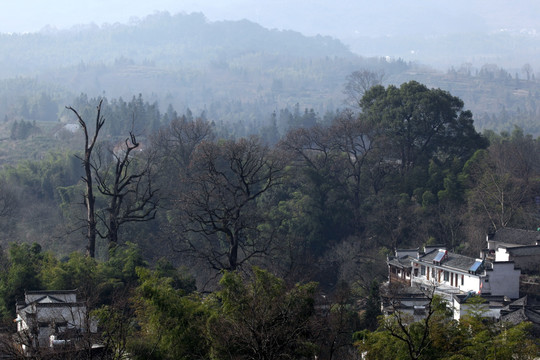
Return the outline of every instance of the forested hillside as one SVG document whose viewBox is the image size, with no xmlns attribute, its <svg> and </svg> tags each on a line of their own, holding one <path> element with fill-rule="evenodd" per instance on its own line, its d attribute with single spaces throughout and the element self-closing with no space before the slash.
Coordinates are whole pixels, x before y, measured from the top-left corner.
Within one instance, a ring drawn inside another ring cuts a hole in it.
<svg viewBox="0 0 540 360">
<path fill-rule="evenodd" d="M 1 309 L 8 320 L 16 298 L 26 290 L 76 288 L 92 296 L 104 327 L 103 338 L 118 351 L 130 351 L 144 358 L 155 351 L 162 354 L 229 353 L 258 353 L 274 351 L 298 355 L 329 353 L 335 356 L 353 356 L 353 331 L 373 327 L 377 313 L 368 312 L 373 287 L 386 276 L 385 258 L 393 249 L 439 243 L 457 252 L 474 256 L 483 247 L 486 232 L 506 227 L 536 228 L 538 219 L 538 141 L 518 129 L 506 134 L 476 132 L 471 111 L 464 109 L 462 100 L 449 93 L 411 81 L 398 87 L 373 84 L 359 99 L 360 112 L 346 110 L 324 120 L 310 112 L 289 114 L 286 133 L 281 137 L 223 137 L 219 125 L 192 114 L 163 113 L 139 97 L 128 103 L 116 99 L 80 98 L 68 112 L 88 131 L 64 129 L 63 140 L 71 146 L 35 160 L 21 161 L 0 171 L 2 237 L 6 251 L 1 261 L 6 271 L 0 277 Z M 271 322 L 276 315 L 281 321 L 270 333 L 252 334 L 246 321 Z M 383 334 L 364 332 L 360 349 L 372 349 L 388 341 Z M 285 347 L 245 348 L 245 341 L 257 343 L 260 335 L 291 344 Z M 95 224 L 88 219 L 88 179 L 93 180 Z M 143 127 L 120 115 L 128 110 L 146 120 Z M 331 313 L 314 312 L 314 306 L 324 309 L 326 296 L 337 306 Z M 88 161 L 90 176 L 84 172 L 86 135 L 93 152 Z M 434 342 L 432 350 L 458 354 L 459 344 L 440 350 Z M 522 337 L 529 337 L 529 328 L 519 327 L 514 330 Z M 96 230 L 95 245 L 90 242 L 89 228 Z M 254 310 L 247 315 L 239 304 L 248 304 Z M 238 331 L 223 331 L 232 323 Z M 528 343 L 527 353 L 534 353 L 534 346 Z M 163 321 L 178 324 L 173 327 L 164 326 Z M 137 325 L 117 328 L 117 323 Z M 358 308 L 356 300 L 368 301 Z M 203 297 L 193 289 L 212 295 Z M 189 331 L 181 324 L 192 324 Z"/>
<path fill-rule="evenodd" d="M 202 14 L 178 14 L 158 13 L 128 25 L 120 24 L 97 26 L 87 26 L 59 31 L 51 29 L 31 34 L 0 34 L 0 115 L 4 120 L 55 121 L 63 118 L 63 108 L 83 93 L 90 97 L 102 96 L 127 100 L 141 93 L 147 102 L 156 102 L 163 113 L 170 104 L 181 114 L 189 108 L 195 115 L 204 112 L 208 119 L 232 126 L 234 135 L 243 136 L 269 124 L 269 114 L 284 108 L 292 110 L 297 103 L 301 110 L 312 109 L 322 117 L 346 106 L 343 91 L 347 76 L 353 72 L 364 69 L 384 74 L 383 83 L 397 85 L 410 80 L 417 80 L 431 87 L 442 88 L 463 99 L 466 108 L 474 112 L 477 129 L 493 129 L 497 131 L 512 131 L 514 123 L 535 136 L 539 130 L 535 120 L 539 93 L 532 66 L 525 62 L 520 69 L 505 69 L 492 62 L 479 68 L 469 64 L 457 64 L 446 72 L 434 71 L 429 66 L 386 57 L 367 58 L 353 54 L 338 40 L 324 36 L 306 37 L 291 31 L 268 30 L 248 21 L 208 22 Z"/>
<path fill-rule="evenodd" d="M 386 331 L 396 324 L 380 322 L 382 331 L 371 333 L 378 321 L 378 284 L 387 277 L 386 257 L 397 248 L 415 248 L 428 244 L 442 244 L 455 253 L 477 256 L 488 232 L 507 227 L 537 230 L 539 223 L 540 133 L 537 122 L 539 85 L 530 66 L 517 75 L 491 64 L 478 69 L 462 65 L 441 74 L 425 66 L 387 58 L 367 59 L 353 55 L 338 40 L 265 29 L 248 21 L 209 23 L 202 14 L 173 15 L 161 12 L 136 23 L 0 37 L 0 187 L 0 312 L 9 328 L 16 302 L 26 290 L 78 288 L 101 323 L 99 338 L 118 359 L 128 353 L 139 359 L 278 358 L 356 358 L 359 351 L 407 359 L 406 343 L 391 342 Z M 413 324 L 400 331 L 425 335 L 431 358 L 478 356 L 482 345 L 494 353 L 502 342 L 528 356 L 538 352 L 527 325 L 503 330 L 472 317 L 466 328 L 447 321 L 449 315 L 439 306 L 428 324 L 432 332 Z M 490 339 L 477 335 L 464 339 L 472 326 Z M 457 335 L 450 340 L 438 336 L 448 332 Z M 0 336 L 0 351 L 7 344 Z M 520 344 L 507 340 L 526 339 Z"/>
<path fill-rule="evenodd" d="M 519 129 L 503 134 L 488 131 L 483 137 L 475 129 L 472 113 L 464 108 L 462 100 L 446 92 L 411 81 L 398 87 L 375 85 L 360 98 L 361 113 L 347 110 L 321 117 L 314 112 L 284 109 L 269 116 L 270 124 L 253 135 L 244 137 L 231 136 L 226 126 L 191 113 L 177 114 L 172 108 L 163 113 L 139 96 L 130 100 L 79 97 L 73 107 L 87 123 L 91 136 L 98 102 L 104 122 L 99 134 L 93 167 L 105 190 L 121 150 L 133 142 L 130 133 L 136 136 L 138 157 L 125 171 L 145 174 L 143 183 L 129 184 L 143 194 L 143 184 L 157 190 L 154 196 L 159 206 L 154 221 L 127 223 L 119 231 L 121 241 L 138 243 L 149 260 L 176 253 L 171 259 L 202 269 L 236 269 L 241 263 L 273 259 L 277 250 L 281 261 L 272 260 L 272 265 L 283 270 L 312 265 L 320 261 L 326 273 L 335 276 L 348 260 L 339 257 L 344 250 L 372 253 L 366 266 L 381 260 L 380 255 L 396 247 L 415 246 L 435 241 L 461 252 L 475 254 L 481 247 L 485 232 L 508 226 L 536 228 L 537 216 L 535 198 L 537 194 L 537 141 Z M 4 168 L 1 172 L 6 204 L 11 210 L 5 214 L 2 239 L 36 242 L 49 249 L 66 254 L 84 248 L 85 207 L 81 205 L 84 191 L 81 161 L 84 137 L 81 128 L 43 127 L 40 123 L 22 123 L 12 128 L 12 137 L 23 136 L 16 131 L 22 124 L 31 126 L 25 139 L 8 139 L 5 143 L 27 152 L 27 158 Z M 102 222 L 107 220 L 110 196 L 102 192 L 96 199 Z M 38 148 L 46 138 L 59 146 L 51 152 Z M 131 194 L 122 206 L 132 206 L 138 199 Z M 107 247 L 103 241 L 96 254 L 106 257 Z M 78 120 L 69 112 L 65 115 L 69 122 Z M 324 280 L 335 284 L 336 278 Z"/>
</svg>

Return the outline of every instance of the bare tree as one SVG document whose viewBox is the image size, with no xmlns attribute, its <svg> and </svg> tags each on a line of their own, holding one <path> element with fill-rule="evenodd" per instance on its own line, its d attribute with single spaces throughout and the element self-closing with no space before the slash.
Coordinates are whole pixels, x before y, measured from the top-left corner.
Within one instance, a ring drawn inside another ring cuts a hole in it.
<svg viewBox="0 0 540 360">
<path fill-rule="evenodd" d="M 348 110 L 339 114 L 329 127 L 315 126 L 308 129 L 299 129 L 289 132 L 280 144 L 283 149 L 288 152 L 300 175 L 306 176 L 306 182 L 311 182 L 309 192 L 314 193 L 319 190 L 317 194 L 319 208 L 323 211 L 328 209 L 327 200 L 332 201 L 339 199 L 339 208 L 347 207 L 347 211 L 352 214 L 350 225 L 354 231 L 359 231 L 362 223 L 363 207 L 366 197 L 372 193 L 371 184 L 378 192 L 384 185 L 384 179 L 390 171 L 384 166 L 383 149 L 384 142 L 377 127 L 352 113 Z"/>
<path fill-rule="evenodd" d="M 327 128 L 317 125 L 308 129 L 304 128 L 299 128 L 289 132 L 280 144 L 280 147 L 291 154 L 291 158 L 293 165 L 300 167 L 306 166 L 315 170 L 319 170 L 329 166 L 333 163 L 333 150 L 330 144 L 330 136 Z"/>
<path fill-rule="evenodd" d="M 401 311 L 400 306 L 400 289 L 399 284 L 397 287 L 389 286 L 385 295 L 390 300 L 393 310 L 392 314 L 385 316 L 382 320 L 381 327 L 387 331 L 394 338 L 405 343 L 410 359 L 413 360 L 421 359 L 431 346 L 432 340 L 432 332 L 437 331 L 441 329 L 434 330 L 442 320 L 450 317 L 450 313 L 446 306 L 446 302 L 439 296 L 435 294 L 436 287 L 433 286 L 423 291 L 426 298 L 424 318 L 418 322 L 414 322 L 413 317 Z"/>
<path fill-rule="evenodd" d="M 524 73 L 526 76 L 527 81 L 530 81 L 531 79 L 531 75 L 533 75 L 533 71 L 532 66 L 528 63 L 527 63 L 523 65 L 521 69 L 522 73 Z"/>
<path fill-rule="evenodd" d="M 380 71 L 375 72 L 367 69 L 360 69 L 362 70 L 355 71 L 346 77 L 346 84 L 343 92 L 347 96 L 346 103 L 351 106 L 360 109 L 360 102 L 365 92 L 375 85 L 381 85 L 384 77 L 384 72 Z"/>
<path fill-rule="evenodd" d="M 471 183 L 471 189 L 468 196 L 468 204 L 471 211 L 483 213 L 489 221 L 492 231 L 509 226 L 515 219 L 523 208 L 525 203 L 529 199 L 530 187 L 525 180 L 514 176 L 500 165 L 499 159 L 492 157 L 492 148 L 488 151 L 483 150 L 477 152 L 474 157 L 470 160 L 466 168 L 468 177 Z"/>
<path fill-rule="evenodd" d="M 329 130 L 330 145 L 336 155 L 335 159 L 336 167 L 340 169 L 344 177 L 342 181 L 352 205 L 354 216 L 354 225 L 359 226 L 361 222 L 361 207 L 369 190 L 365 183 L 366 173 L 371 173 L 371 170 L 377 168 L 381 160 L 380 151 L 379 136 L 377 128 L 360 118 L 355 117 L 353 113 L 349 111 L 345 111 L 338 117 L 334 121 Z"/>
<path fill-rule="evenodd" d="M 99 233 L 101 237 L 106 238 L 111 249 L 118 244 L 118 236 L 120 228 L 123 224 L 130 222 L 143 222 L 153 220 L 156 214 L 158 203 L 156 194 L 158 190 L 152 187 L 151 164 L 151 158 L 144 159 L 141 167 L 136 169 L 137 161 L 140 157 L 134 156 L 133 151 L 139 148 L 140 144 L 134 134 L 130 131 L 130 137 L 125 140 L 123 146 L 116 151 L 112 150 L 113 162 L 103 166 L 102 162 L 103 156 L 96 157 L 92 162 L 92 168 L 99 192 L 109 199 L 106 208 L 96 214 L 106 229 L 105 233 Z"/>
<path fill-rule="evenodd" d="M 172 163 L 181 168 L 187 168 L 191 160 L 192 155 L 198 145 L 203 141 L 208 140 L 212 140 L 213 137 L 211 125 L 206 121 L 201 119 L 189 120 L 185 116 L 172 120 L 167 127 L 161 129 L 152 139 L 153 145 L 157 150 L 164 161 L 168 163 Z"/>
<path fill-rule="evenodd" d="M 117 151 L 112 151 L 113 162 L 102 168 L 100 160 L 96 159 L 92 164 L 98 189 L 100 193 L 108 198 L 107 207 L 98 213 L 98 217 L 104 225 L 106 230 L 101 236 L 107 239 L 110 248 L 114 248 L 118 243 L 118 234 L 122 225 L 129 222 L 143 222 L 153 220 L 156 214 L 158 204 L 157 191 L 152 185 L 151 162 L 150 158 L 143 159 L 143 165 L 138 169 L 136 168 L 138 157 L 133 156 L 133 151 L 140 146 L 134 134 L 130 132 L 130 137 L 124 141 L 124 146 Z"/>
<path fill-rule="evenodd" d="M 6 217 L 12 214 L 16 210 L 18 206 L 16 197 L 12 190 L 5 181 L 0 181 L 0 217 Z"/>
<path fill-rule="evenodd" d="M 436 219 L 442 231 L 443 235 L 446 239 L 445 243 L 448 244 L 450 249 L 455 249 L 459 242 L 463 236 L 463 228 L 465 220 L 463 214 L 465 209 L 458 203 L 448 200 L 441 200 L 437 205 Z"/>
<path fill-rule="evenodd" d="M 138 172 L 135 168 L 133 151 L 140 146 L 134 134 L 130 131 L 130 137 L 123 142 L 125 146 L 116 153 L 112 150 L 113 162 L 107 164 L 105 157 L 99 152 L 96 157 L 94 153 L 100 131 L 106 121 L 101 114 L 102 99 L 97 106 L 97 111 L 94 134 L 90 136 L 87 124 L 78 112 L 73 107 L 68 107 L 76 116 L 84 132 L 85 142 L 84 156 L 79 158 L 82 162 L 85 174 L 82 181 L 86 184 L 86 191 L 84 195 L 84 201 L 87 211 L 86 223 L 88 244 L 87 249 L 87 255 L 95 258 L 96 239 L 98 235 L 108 240 L 109 247 L 114 247 L 118 242 L 118 235 L 120 226 L 128 222 L 146 221 L 154 219 L 157 207 L 156 190 L 152 186 L 149 160 Z M 96 182 L 97 190 L 109 200 L 105 209 L 99 212 L 96 206 L 96 198 L 94 194 L 94 181 Z M 100 232 L 98 228 L 98 219 L 103 225 L 106 232 Z"/>
<path fill-rule="evenodd" d="M 257 201 L 271 188 L 279 183 L 283 162 L 256 138 L 218 143 L 205 142 L 198 146 L 185 179 L 185 186 L 179 195 L 178 203 L 181 211 L 180 227 L 185 246 L 180 248 L 208 261 L 214 269 L 220 270 L 224 269 L 235 270 L 243 263 L 253 257 L 267 252 L 271 242 L 261 240 L 258 227 L 261 223 L 261 212 L 257 207 Z"/>
<path fill-rule="evenodd" d="M 204 141 L 211 141 L 214 136 L 212 132 L 211 124 L 204 120 L 200 119 L 191 120 L 183 116 L 172 120 L 168 126 L 162 128 L 151 138 L 152 146 L 155 156 L 155 164 L 158 169 L 157 174 L 157 180 L 160 188 L 161 197 L 163 201 L 160 206 L 166 208 L 174 208 L 175 204 L 169 204 L 168 200 L 175 198 L 174 194 L 178 189 L 179 182 L 178 179 L 186 176 L 196 147 Z"/>
<path fill-rule="evenodd" d="M 87 256 L 95 257 L 95 250 L 97 234 L 97 224 L 95 206 L 95 197 L 93 191 L 93 183 L 91 159 L 92 153 L 97 141 L 99 133 L 105 121 L 101 114 L 101 107 L 103 100 L 100 100 L 97 110 L 94 135 L 90 137 L 88 128 L 86 123 L 78 112 L 73 107 L 67 107 L 67 109 L 72 111 L 76 116 L 84 132 L 85 142 L 84 156 L 80 158 L 82 162 L 85 174 L 82 179 L 86 185 L 86 191 L 84 195 L 84 201 L 87 211 L 86 227 L 87 229 L 87 245 L 86 250 Z"/>
</svg>

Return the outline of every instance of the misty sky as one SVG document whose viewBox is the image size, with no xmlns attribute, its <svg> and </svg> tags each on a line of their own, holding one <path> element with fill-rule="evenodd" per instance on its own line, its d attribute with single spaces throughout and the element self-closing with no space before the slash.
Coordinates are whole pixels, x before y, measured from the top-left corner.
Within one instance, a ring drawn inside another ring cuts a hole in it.
<svg viewBox="0 0 540 360">
<path fill-rule="evenodd" d="M 203 12 L 210 21 L 248 19 L 270 28 L 295 30 L 307 35 L 323 34 L 345 39 L 360 36 L 381 36 L 403 34 L 435 35 L 449 33 L 478 31 L 487 32 L 503 29 L 518 30 L 535 28 L 540 14 L 540 2 L 525 0 L 455 0 L 451 1 L 429 0 L 384 0 L 380 1 L 366 0 L 166 0 L 91 0 L 87 1 L 59 0 L 19 0 L 15 1 L 2 1 L 0 8 L 0 32 L 35 32 L 48 25 L 62 30 L 78 24 L 128 23 L 134 17 L 140 18 L 158 11 L 167 11 L 173 14 L 184 12 Z"/>
</svg>

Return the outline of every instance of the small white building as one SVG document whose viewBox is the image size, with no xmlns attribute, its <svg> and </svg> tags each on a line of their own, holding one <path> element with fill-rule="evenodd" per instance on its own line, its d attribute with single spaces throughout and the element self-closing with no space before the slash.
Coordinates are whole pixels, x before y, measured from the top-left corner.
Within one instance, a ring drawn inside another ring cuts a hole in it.
<svg viewBox="0 0 540 360">
<path fill-rule="evenodd" d="M 427 249 L 412 260 L 412 266 L 411 285 L 426 286 L 435 286 L 438 293 L 449 294 L 464 294 L 468 293 L 487 294 L 497 296 L 505 296 L 512 299 L 519 299 L 519 283 L 521 271 L 515 267 L 513 261 L 499 261 L 491 262 L 484 259 L 470 257 L 452 253 L 443 248 Z"/>
<path fill-rule="evenodd" d="M 412 315 L 415 319 L 422 316 L 422 308 L 425 308 L 428 293 L 440 295 L 454 310 L 454 318 L 457 320 L 470 310 L 466 300 L 474 295 L 479 295 L 485 300 L 485 304 L 475 306 L 485 307 L 485 315 L 499 320 L 501 308 L 520 296 L 520 269 L 516 267 L 513 261 L 490 261 L 485 258 L 475 258 L 449 252 L 442 245 L 426 246 L 422 252 L 418 249 L 396 250 L 395 256 L 389 257 L 387 261 L 389 274 L 388 286 L 401 289 L 397 295 L 395 291 L 387 299 L 383 299 L 383 313 L 388 315 L 393 311 L 398 311 Z"/>
<path fill-rule="evenodd" d="M 33 349 L 62 345 L 75 344 L 85 333 L 97 331 L 96 325 L 89 320 L 86 306 L 83 302 L 77 301 L 77 290 L 63 290 L 61 291 L 29 291 L 25 293 L 24 301 L 16 303 L 16 321 L 19 338 L 25 340 L 21 345 L 25 353 L 31 353 Z"/>
<path fill-rule="evenodd" d="M 475 312 L 481 313 L 482 317 L 494 320 L 499 320 L 501 316 L 501 311 L 505 306 L 511 302 L 508 298 L 503 296 L 481 295 L 481 301 L 473 304 L 468 300 L 476 295 L 472 293 L 467 294 L 457 294 L 453 295 L 452 300 L 453 317 L 455 320 L 459 320 L 464 316 L 471 315 Z"/>
</svg>

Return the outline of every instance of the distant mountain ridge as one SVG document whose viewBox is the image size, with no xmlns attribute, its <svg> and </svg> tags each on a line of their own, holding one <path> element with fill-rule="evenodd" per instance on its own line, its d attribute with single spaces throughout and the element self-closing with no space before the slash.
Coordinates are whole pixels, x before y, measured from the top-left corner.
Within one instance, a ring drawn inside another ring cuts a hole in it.
<svg viewBox="0 0 540 360">
<path fill-rule="evenodd" d="M 48 121 L 61 119 L 63 109 L 82 93 L 89 97 L 132 98 L 140 94 L 163 111 L 171 104 L 179 114 L 188 109 L 218 122 L 240 124 L 252 132 L 265 125 L 271 115 L 285 108 L 301 111 L 312 109 L 321 116 L 343 108 L 345 97 L 343 90 L 348 75 L 357 70 L 366 69 L 384 73 L 384 84 L 399 84 L 414 79 L 430 87 L 439 87 L 463 99 L 467 108 L 474 112 L 476 126 L 482 129 L 509 130 L 515 124 L 534 134 L 540 134 L 535 115 L 540 112 L 540 85 L 534 78 L 535 63 L 516 69 L 504 69 L 494 65 L 498 59 L 484 65 L 465 64 L 450 68 L 447 73 L 399 58 L 376 56 L 369 58 L 354 54 L 340 41 L 328 36 L 306 36 L 294 31 L 269 30 L 249 20 L 209 22 L 202 13 L 182 14 L 158 13 L 127 24 L 77 26 L 69 30 L 43 29 L 40 33 L 24 34 L 0 34 L 0 115 L 6 119 L 31 119 L 23 114 L 41 107 L 40 102 L 55 104 L 59 110 Z M 454 50 L 434 37 L 432 53 L 439 56 Z M 505 37 L 505 44 L 510 47 L 517 42 L 510 34 Z M 482 44 L 482 37 L 468 39 L 469 43 Z M 488 56 L 490 47 L 480 49 Z M 532 51 L 537 48 L 524 46 Z"/>
<path fill-rule="evenodd" d="M 248 20 L 234 21 L 209 22 L 202 13 L 170 15 L 167 11 L 151 15 L 135 23 L 124 25 L 120 24 L 103 26 L 84 26 L 70 30 L 54 31 L 50 29 L 31 34 L 0 34 L 0 76 L 22 75 L 46 69 L 77 65 L 81 62 L 111 64 L 117 59 L 129 59 L 137 63 L 144 62 L 160 65 L 202 65 L 217 61 L 227 61 L 249 53 L 266 53 L 272 55 L 300 57 L 349 57 L 353 56 L 348 47 L 336 39 L 326 36 L 307 37 L 293 31 L 270 30 Z"/>
</svg>

